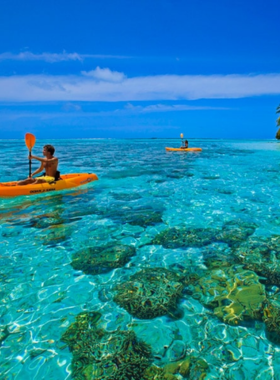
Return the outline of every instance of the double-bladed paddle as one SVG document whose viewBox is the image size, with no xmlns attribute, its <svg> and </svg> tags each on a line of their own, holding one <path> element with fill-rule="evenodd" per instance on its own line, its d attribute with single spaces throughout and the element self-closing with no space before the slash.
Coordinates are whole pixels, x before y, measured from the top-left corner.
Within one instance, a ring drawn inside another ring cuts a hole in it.
<svg viewBox="0 0 280 380">
<path fill-rule="evenodd" d="M 29 157 L 31 157 L 31 152 L 33 147 L 34 147 L 36 140 L 35 136 L 34 135 L 30 133 L 26 133 L 25 136 L 25 143 L 29 151 Z M 31 160 L 29 160 L 29 177 L 31 177 Z"/>
</svg>

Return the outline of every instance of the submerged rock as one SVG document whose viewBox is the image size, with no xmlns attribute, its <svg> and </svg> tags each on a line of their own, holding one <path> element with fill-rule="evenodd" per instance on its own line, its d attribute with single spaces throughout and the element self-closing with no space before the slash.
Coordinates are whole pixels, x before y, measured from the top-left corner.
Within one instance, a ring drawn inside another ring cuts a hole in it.
<svg viewBox="0 0 280 380">
<path fill-rule="evenodd" d="M 82 270 L 85 274 L 89 274 L 93 275 L 98 274 L 107 273 L 114 268 L 122 267 L 129 262 L 130 258 L 135 255 L 136 250 L 133 246 L 121 245 L 120 244 L 114 245 L 110 244 L 102 247 L 90 247 L 77 252 L 73 256 L 73 260 L 71 264 L 75 270 Z"/>
<path fill-rule="evenodd" d="M 115 289 L 117 292 L 114 301 L 129 312 L 133 316 L 142 319 L 151 319 L 160 316 L 166 315 L 175 316 L 178 300 L 181 296 L 183 290 L 182 277 L 174 272 L 163 268 L 146 268 L 130 277 L 130 280 L 119 285 Z"/>
<path fill-rule="evenodd" d="M 102 314 L 95 312 L 83 312 L 78 315 L 75 322 L 70 325 L 66 332 L 62 336 L 61 340 L 67 344 L 73 355 L 72 363 L 71 365 L 73 378 L 79 380 L 111 380 L 130 379 L 141 380 L 144 372 L 151 363 L 151 350 L 150 346 L 138 339 L 133 331 L 119 331 L 110 332 L 98 327 L 98 322 Z"/>
</svg>

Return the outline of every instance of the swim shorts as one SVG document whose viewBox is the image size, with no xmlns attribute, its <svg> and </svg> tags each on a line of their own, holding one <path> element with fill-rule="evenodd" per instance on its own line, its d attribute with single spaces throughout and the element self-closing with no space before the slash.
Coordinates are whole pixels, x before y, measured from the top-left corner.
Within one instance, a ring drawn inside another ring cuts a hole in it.
<svg viewBox="0 0 280 380">
<path fill-rule="evenodd" d="M 47 183 L 51 183 L 55 181 L 55 178 L 51 176 L 39 176 L 41 177 L 36 177 L 36 180 L 41 179 L 45 180 Z"/>
</svg>

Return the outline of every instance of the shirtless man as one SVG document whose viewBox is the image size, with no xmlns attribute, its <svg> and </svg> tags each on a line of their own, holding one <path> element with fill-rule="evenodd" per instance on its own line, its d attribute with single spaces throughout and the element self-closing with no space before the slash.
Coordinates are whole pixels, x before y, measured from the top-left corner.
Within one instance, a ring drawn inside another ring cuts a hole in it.
<svg viewBox="0 0 280 380">
<path fill-rule="evenodd" d="M 182 149 L 188 149 L 188 140 L 185 140 L 184 144 L 186 144 L 180 148 Z"/>
<path fill-rule="evenodd" d="M 51 145 L 45 145 L 43 149 L 43 155 L 47 158 L 42 158 L 35 156 L 32 155 L 28 157 L 31 161 L 31 159 L 35 159 L 41 162 L 41 166 L 31 174 L 31 176 L 25 180 L 17 182 L 18 185 L 36 184 L 45 183 L 51 183 L 58 179 L 57 176 L 58 158 L 54 157 L 53 155 L 55 151 L 55 148 Z M 36 178 L 31 178 L 35 175 L 43 170 L 44 168 L 45 170 L 45 176 L 41 176 Z"/>
</svg>

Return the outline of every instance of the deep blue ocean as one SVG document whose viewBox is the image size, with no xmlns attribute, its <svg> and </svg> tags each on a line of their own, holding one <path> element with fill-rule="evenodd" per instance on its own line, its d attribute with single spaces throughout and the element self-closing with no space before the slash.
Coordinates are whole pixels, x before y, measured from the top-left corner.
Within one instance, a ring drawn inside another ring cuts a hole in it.
<svg viewBox="0 0 280 380">
<path fill-rule="evenodd" d="M 37 140 L 33 155 L 42 155 L 43 144 L 52 143 L 55 147 L 61 173 L 96 173 L 100 179 L 86 186 L 68 191 L 0 200 L 0 379 L 40 380 L 87 379 L 198 379 L 280 379 L 280 198 L 280 144 L 276 141 L 189 139 L 189 147 L 202 147 L 202 152 L 166 152 L 164 147 L 179 147 L 181 140 L 167 139 L 82 139 L 78 140 Z M 0 140 L 0 182 L 24 179 L 28 174 L 28 153 L 23 140 Z M 145 343 L 146 350 L 135 349 L 140 341 Z M 33 170 L 39 165 L 33 160 Z"/>
</svg>

